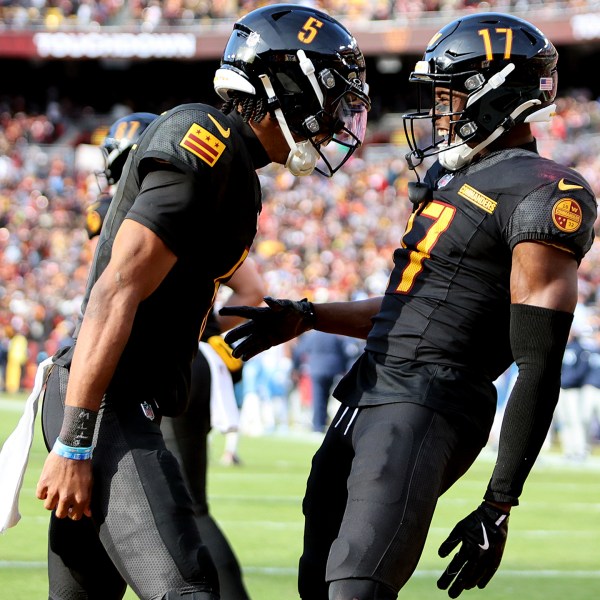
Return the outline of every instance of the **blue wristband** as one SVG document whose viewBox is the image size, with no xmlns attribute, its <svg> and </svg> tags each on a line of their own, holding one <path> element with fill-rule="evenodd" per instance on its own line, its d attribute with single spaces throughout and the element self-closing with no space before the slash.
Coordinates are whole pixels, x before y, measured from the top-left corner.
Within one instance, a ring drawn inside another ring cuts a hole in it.
<svg viewBox="0 0 600 600">
<path fill-rule="evenodd" d="M 60 456 L 74 460 L 88 460 L 92 458 L 93 446 L 89 447 L 74 447 L 65 445 L 57 438 L 52 449 L 53 452 Z"/>
</svg>

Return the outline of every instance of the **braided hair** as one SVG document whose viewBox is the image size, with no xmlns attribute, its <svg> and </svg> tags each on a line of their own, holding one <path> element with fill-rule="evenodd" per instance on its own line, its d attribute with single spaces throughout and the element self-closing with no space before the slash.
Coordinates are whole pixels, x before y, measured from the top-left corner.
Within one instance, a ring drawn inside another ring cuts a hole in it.
<svg viewBox="0 0 600 600">
<path fill-rule="evenodd" d="M 230 99 L 225 102 L 221 108 L 221 110 L 224 114 L 228 114 L 235 110 L 240 114 L 244 122 L 248 123 L 251 120 L 257 123 L 263 120 L 268 113 L 266 98 L 237 92 L 230 92 Z"/>
</svg>

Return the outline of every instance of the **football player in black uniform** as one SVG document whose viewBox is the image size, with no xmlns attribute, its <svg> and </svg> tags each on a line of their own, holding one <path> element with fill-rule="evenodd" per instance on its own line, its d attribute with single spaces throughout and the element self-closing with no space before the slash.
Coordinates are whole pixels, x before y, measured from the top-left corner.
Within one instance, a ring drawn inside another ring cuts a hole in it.
<svg viewBox="0 0 600 600">
<path fill-rule="evenodd" d="M 221 600 L 248 600 L 249 596 L 243 580 L 241 567 L 234 552 L 222 530 L 210 514 L 207 495 L 208 437 L 211 430 L 211 395 L 213 386 L 230 385 L 229 397 L 234 401 L 233 378 L 241 379 L 242 367 L 241 360 L 231 357 L 231 350 L 221 337 L 222 333 L 240 323 L 242 319 L 234 317 L 220 317 L 214 309 L 209 312 L 200 342 L 207 342 L 193 360 L 191 373 L 189 406 L 183 414 L 177 417 L 165 417 L 161 419 L 161 431 L 167 447 L 178 459 L 192 499 L 195 518 L 203 542 L 207 547 L 218 573 Z M 105 168 L 97 174 L 102 192 L 94 203 L 89 206 L 86 212 L 86 230 L 93 249 L 97 241 L 112 198 L 111 188 L 120 178 L 127 155 L 137 143 L 141 134 L 158 115 L 150 113 L 132 113 L 119 119 L 112 124 L 101 146 L 105 159 Z M 232 291 L 225 305 L 242 303 L 252 305 L 260 305 L 264 294 L 264 286 L 255 262 L 248 256 L 226 284 Z M 226 379 L 217 378 L 213 380 L 209 363 L 205 355 L 207 344 L 216 351 L 215 358 L 223 363 Z M 49 406 L 49 411 L 43 410 L 44 418 L 56 418 L 57 412 L 49 401 L 42 407 Z M 226 395 L 224 389 L 219 396 Z M 237 434 L 232 431 L 225 435 Z"/>
<path fill-rule="evenodd" d="M 520 370 L 506 409 L 497 460 L 481 505 L 456 525 L 438 552 L 443 558 L 459 547 L 437 584 L 454 599 L 465 589 L 485 587 L 500 564 L 506 538 L 510 508 L 516 504 L 547 433 L 559 393 L 561 362 L 577 299 L 577 267 L 592 243 L 597 202 L 588 184 L 577 172 L 539 156 L 529 123 L 550 118 L 557 87 L 557 51 L 547 38 L 528 22 L 503 14 L 483 13 L 454 20 L 433 37 L 410 79 L 428 90 L 428 105 L 404 117 L 411 148 L 409 164 L 415 167 L 429 156 L 438 157 L 423 182 L 412 186 L 413 211 L 398 249 L 394 252 L 394 265 L 384 297 L 355 302 L 322 304 L 268 299 L 269 307 L 226 309 L 251 320 L 225 337 L 231 343 L 241 340 L 234 353 L 246 359 L 309 328 L 367 338 L 365 350 L 334 391 L 342 406 L 314 458 L 303 504 L 305 518 L 304 549 L 300 560 L 299 589 L 303 600 L 394 600 L 418 564 L 438 498 L 467 471 L 487 441 L 495 411 L 496 393 L 493 381 L 515 360 Z M 414 124 L 430 123 L 433 139 L 422 143 L 423 128 Z"/>
<path fill-rule="evenodd" d="M 121 599 L 128 584 L 141 599 L 219 599 L 218 576 L 195 524 L 191 501 L 176 460 L 166 448 L 160 429 L 160 417 L 181 415 L 188 402 L 191 365 L 204 324 L 220 284 L 227 281 L 245 259 L 256 233 L 261 197 L 257 169 L 271 162 L 284 164 L 295 175 L 309 174 L 316 169 L 331 176 L 362 142 L 369 105 L 364 58 L 350 32 L 336 20 L 310 7 L 276 4 L 252 11 L 235 24 L 214 81 L 216 91 L 227 101 L 222 111 L 203 104 L 182 104 L 151 122 L 128 157 L 100 234 L 93 261 L 72 357 L 62 356 L 55 362 L 60 392 L 66 387 L 63 424 L 44 433 L 52 447 L 37 485 L 37 495 L 51 513 L 49 536 L 50 597 L 54 599 L 88 598 Z M 324 145 L 343 150 L 325 157 Z M 60 400 L 54 409 L 62 412 Z M 64 372 L 69 367 L 68 384 Z"/>
</svg>

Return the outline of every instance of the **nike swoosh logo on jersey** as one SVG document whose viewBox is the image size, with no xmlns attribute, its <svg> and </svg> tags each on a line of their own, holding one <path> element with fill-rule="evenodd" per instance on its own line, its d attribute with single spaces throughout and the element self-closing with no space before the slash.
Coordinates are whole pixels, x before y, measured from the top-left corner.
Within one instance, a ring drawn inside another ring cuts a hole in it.
<svg viewBox="0 0 600 600">
<path fill-rule="evenodd" d="M 208 114 L 209 119 L 211 120 L 221 135 L 226 139 L 230 136 L 230 128 L 224 129 L 222 125 L 210 114 Z"/>
<path fill-rule="evenodd" d="M 574 184 L 568 184 L 566 183 L 564 178 L 562 178 L 558 183 L 558 189 L 561 191 L 565 191 L 579 189 L 583 189 L 583 186 Z"/>
<path fill-rule="evenodd" d="M 480 548 L 485 551 L 485 550 L 489 549 L 489 542 L 486 530 L 482 522 L 481 525 L 483 533 L 483 544 L 479 544 Z"/>
</svg>

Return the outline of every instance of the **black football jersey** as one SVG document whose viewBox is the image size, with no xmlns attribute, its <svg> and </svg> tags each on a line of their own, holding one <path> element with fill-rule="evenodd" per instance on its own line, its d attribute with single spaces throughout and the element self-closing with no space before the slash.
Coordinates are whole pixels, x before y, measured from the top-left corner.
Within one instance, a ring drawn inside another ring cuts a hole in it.
<svg viewBox="0 0 600 600">
<path fill-rule="evenodd" d="M 493 153 L 474 164 L 455 173 L 441 172 L 438 163 L 428 171 L 428 181 L 433 189 L 433 198 L 419 205 L 410 217 L 400 247 L 394 252 L 394 265 L 380 312 L 375 318 L 366 345 L 368 350 L 393 357 L 470 370 L 495 380 L 512 362 L 509 338 L 511 252 L 520 241 L 538 241 L 563 248 L 579 262 L 592 245 L 596 206 L 595 197 L 586 181 L 574 171 L 525 149 L 516 148 Z"/>
<path fill-rule="evenodd" d="M 225 115 L 213 107 L 199 104 L 186 104 L 168 111 L 151 123 L 130 153 L 103 226 L 91 271 L 84 307 L 92 286 L 108 263 L 114 238 L 124 219 L 132 219 L 151 229 L 178 257 L 176 264 L 152 295 L 139 305 L 130 337 L 110 386 L 146 386 L 153 395 L 168 397 L 189 380 L 189 366 L 198 346 L 198 339 L 221 282 L 226 282 L 246 256 L 256 234 L 258 217 L 261 207 L 261 192 L 256 170 L 269 163 L 267 154 L 249 126 L 236 114 Z M 168 171 L 158 193 L 140 194 L 144 177 L 151 171 L 164 168 L 183 172 L 189 176 L 185 191 L 174 192 L 168 188 Z"/>
</svg>

